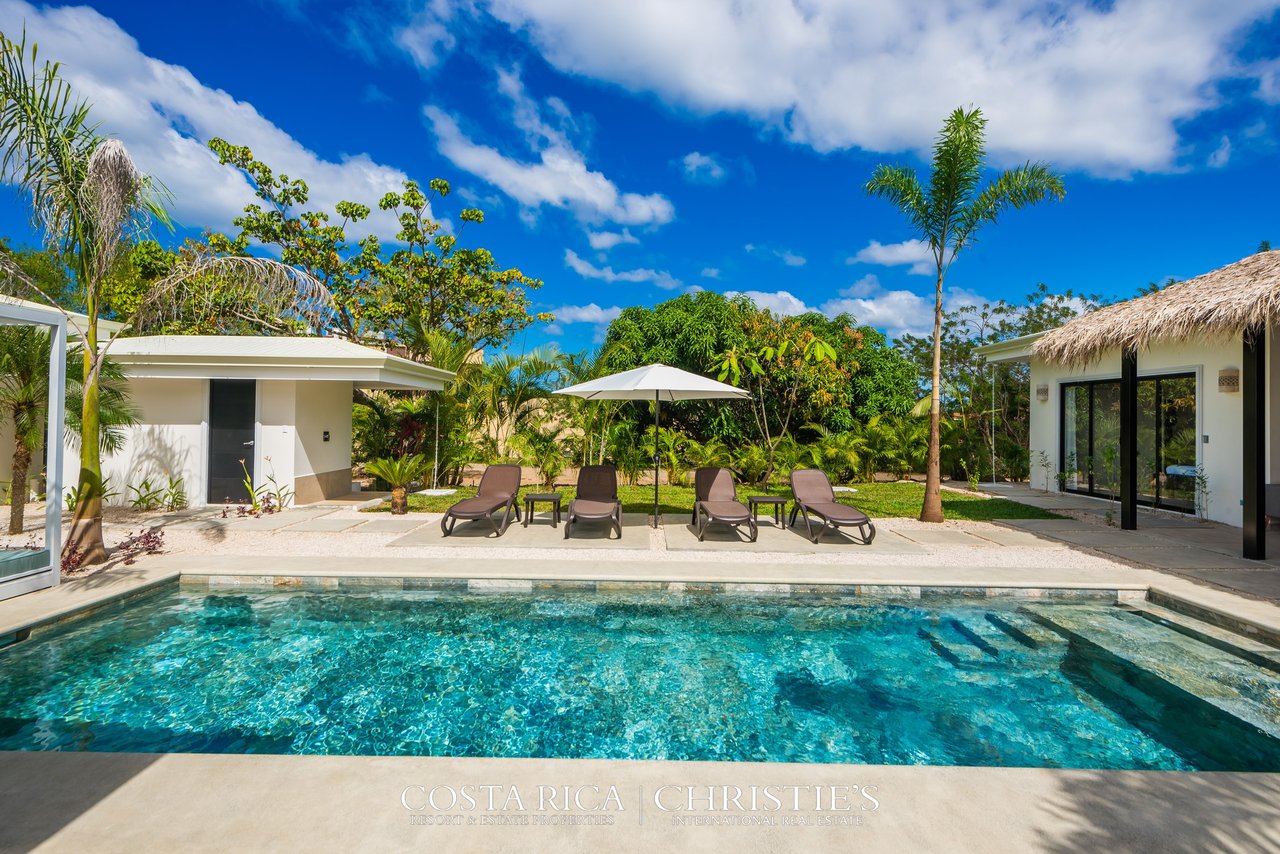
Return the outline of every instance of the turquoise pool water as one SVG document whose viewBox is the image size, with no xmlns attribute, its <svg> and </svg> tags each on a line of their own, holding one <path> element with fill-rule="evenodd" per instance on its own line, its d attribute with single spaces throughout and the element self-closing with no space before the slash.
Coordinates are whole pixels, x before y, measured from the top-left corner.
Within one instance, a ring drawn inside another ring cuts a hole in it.
<svg viewBox="0 0 1280 854">
<path fill-rule="evenodd" d="M 370 593 L 209 593 L 174 589 L 0 650 L 0 749 L 182 752 L 616 758 L 1160 769 L 1280 770 L 1280 743 L 1262 727 L 1222 710 L 1224 699 L 1245 704 L 1244 717 L 1280 708 L 1278 675 L 1112 606 L 948 601 L 935 604 L 665 594 L 470 594 L 433 591 Z M 1215 704 L 1186 692 L 1177 674 L 1149 671 L 1112 654 L 1118 644 L 1151 651 L 1193 679 L 1228 678 Z"/>
</svg>

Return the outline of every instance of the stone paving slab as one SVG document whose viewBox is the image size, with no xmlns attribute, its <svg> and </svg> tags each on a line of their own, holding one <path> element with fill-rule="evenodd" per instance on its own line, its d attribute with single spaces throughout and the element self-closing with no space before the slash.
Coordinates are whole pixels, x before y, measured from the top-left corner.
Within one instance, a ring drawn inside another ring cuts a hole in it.
<svg viewBox="0 0 1280 854">
<path fill-rule="evenodd" d="M 993 524 L 984 527 L 980 530 L 971 532 L 976 536 L 1001 546 L 1014 547 L 1065 548 L 1066 544 L 1049 536 L 1031 531 L 1013 529 Z"/>
<path fill-rule="evenodd" d="M 370 533 L 385 534 L 396 533 L 403 534 L 417 529 L 430 521 L 421 514 L 413 514 L 406 517 L 394 517 L 380 518 L 376 517 L 364 522 L 354 529 L 353 533 Z"/>
<path fill-rule="evenodd" d="M 713 525 L 708 528 L 701 543 L 697 540 L 696 528 L 686 514 L 663 514 L 663 525 L 668 551 L 755 552 L 789 554 L 829 553 L 835 548 L 884 553 L 923 553 L 924 550 L 890 532 L 881 531 L 869 547 L 851 532 L 828 532 L 817 545 L 808 539 L 803 528 L 784 528 L 776 526 L 771 519 L 760 521 L 757 542 L 750 543 L 745 525 L 738 532 L 726 525 Z"/>
<path fill-rule="evenodd" d="M 995 519 L 995 523 L 1023 530 L 1038 532 L 1093 530 L 1098 528 L 1097 524 L 1087 521 L 1072 519 Z"/>
<path fill-rule="evenodd" d="M 1189 547 L 1143 546 L 1106 547 L 1106 553 L 1121 558 L 1138 562 L 1158 568 L 1178 570 L 1191 569 L 1226 568 L 1249 569 L 1256 570 L 1266 565 L 1259 562 Z"/>
<path fill-rule="evenodd" d="M 1269 567 L 1264 569 L 1222 568 L 1177 569 L 1178 574 L 1191 579 L 1208 582 L 1229 589 L 1272 599 L 1280 599 L 1280 569 Z"/>
<path fill-rule="evenodd" d="M 1149 536 L 1137 531 L 1128 531 L 1115 528 L 1096 526 L 1086 530 L 1045 531 L 1044 535 L 1065 543 L 1092 548 L 1131 547 L 1154 547 L 1171 545 L 1168 541 L 1155 536 Z"/>
<path fill-rule="evenodd" d="M 612 528 L 605 522 L 585 522 L 574 524 L 571 538 L 564 538 L 564 521 L 556 528 L 536 521 L 527 529 L 513 519 L 502 537 L 495 537 L 489 524 L 482 520 L 458 522 L 450 536 L 444 537 L 441 532 L 437 517 L 434 524 L 426 525 L 390 542 L 389 546 L 401 547 L 442 546 L 462 548 L 475 547 L 532 548 L 566 548 L 571 549 L 600 548 L 634 550 L 650 548 L 649 518 L 647 514 L 623 513 L 623 535 L 620 540 L 610 538 Z"/>
<path fill-rule="evenodd" d="M 228 521 L 233 522 L 235 530 L 250 531 L 274 531 L 304 521 L 319 518 L 335 512 L 333 507 L 324 508 L 287 510 L 281 513 L 276 513 L 254 518 L 238 518 L 233 515 Z"/>
<path fill-rule="evenodd" d="M 361 519 L 345 515 L 334 515 L 302 520 L 280 530 L 284 533 L 315 533 L 338 532 L 349 530 L 361 524 Z"/>
<path fill-rule="evenodd" d="M 928 529 L 912 528 L 892 532 L 913 542 L 925 545 L 936 546 L 976 546 L 991 547 L 992 543 L 958 529 L 942 527 Z"/>
<path fill-rule="evenodd" d="M 1192 517 L 1186 516 L 1176 516 L 1163 513 L 1157 513 L 1145 512 L 1140 508 L 1138 518 L 1138 529 L 1149 528 L 1172 529 L 1184 529 L 1192 531 L 1204 530 L 1211 527 Z M 1119 511 L 1117 506 L 1116 513 L 1118 518 Z"/>
<path fill-rule="evenodd" d="M 219 530 L 228 528 L 232 519 L 208 518 L 197 518 L 165 523 L 161 526 L 165 529 L 180 530 Z M 109 526 L 130 528 L 136 526 Z"/>
</svg>

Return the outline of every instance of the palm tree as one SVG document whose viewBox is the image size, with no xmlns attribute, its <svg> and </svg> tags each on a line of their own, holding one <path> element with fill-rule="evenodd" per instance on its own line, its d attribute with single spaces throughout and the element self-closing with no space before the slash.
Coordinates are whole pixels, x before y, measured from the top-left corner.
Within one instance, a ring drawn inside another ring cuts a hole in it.
<svg viewBox="0 0 1280 854">
<path fill-rule="evenodd" d="M 391 514 L 396 515 L 405 515 L 408 511 L 407 488 L 431 469 L 431 461 L 419 454 L 394 458 L 384 458 L 368 461 L 365 465 L 366 471 L 387 482 L 391 491 Z"/>
<path fill-rule="evenodd" d="M 11 472 L 9 535 L 21 534 L 24 527 L 26 488 L 33 456 L 44 442 L 47 413 L 50 336 L 44 329 L 27 326 L 0 327 L 0 413 L 12 422 L 14 429 L 14 443 Z M 99 444 L 104 452 L 118 449 L 123 441 L 123 434 L 119 428 L 136 422 L 136 411 L 129 402 L 122 372 L 113 361 L 103 366 L 100 400 L 101 432 Z M 82 399 L 83 387 L 79 370 L 73 361 L 68 361 L 66 379 L 66 418 L 68 441 L 80 436 L 81 418 L 75 404 Z"/>
<path fill-rule="evenodd" d="M 1022 208 L 1049 199 L 1061 200 L 1065 194 L 1063 179 L 1043 163 L 1031 163 L 999 173 L 994 180 L 980 189 L 986 154 L 984 141 L 986 121 L 979 109 L 957 108 L 947 119 L 933 149 L 932 169 L 928 186 L 922 186 L 913 168 L 879 164 L 864 189 L 868 194 L 888 199 L 906 218 L 921 238 L 928 242 L 936 269 L 930 414 L 925 494 L 920 519 L 929 522 L 942 522 L 940 449 L 941 363 L 944 277 L 959 252 L 975 241 L 981 226 L 995 223 L 1006 210 Z"/>
<path fill-rule="evenodd" d="M 566 436 L 566 426 L 547 419 L 537 419 L 521 426 L 512 437 L 512 444 L 518 453 L 521 460 L 528 463 L 538 470 L 541 477 L 541 485 L 548 490 L 554 489 L 555 480 L 567 466 L 566 446 L 569 442 Z"/>
<path fill-rule="evenodd" d="M 553 398 L 575 427 L 581 430 L 582 451 L 580 456 L 583 464 L 603 463 L 606 451 L 607 439 L 611 426 L 620 412 L 621 401 L 589 400 L 573 396 Z M 600 378 L 607 373 L 607 366 L 614 348 L 601 347 L 594 350 L 586 350 L 579 353 L 561 354 L 557 357 L 559 371 L 558 381 L 566 385 L 574 385 Z"/>
<path fill-rule="evenodd" d="M 37 64 L 37 49 L 0 36 L 0 178 L 17 186 L 29 199 L 34 225 L 71 268 L 86 315 L 83 322 L 69 316 L 69 324 L 83 341 L 81 426 L 84 435 L 100 435 L 103 364 L 116 333 L 100 340 L 98 323 L 104 285 L 133 242 L 155 222 L 168 226 L 165 191 L 158 184 L 139 172 L 122 143 L 102 136 L 89 122 L 89 104 L 76 97 L 54 63 Z M 313 330 L 326 328 L 334 305 L 326 289 L 312 277 L 278 261 L 241 256 L 218 256 L 198 248 L 185 250 L 171 272 L 151 285 L 133 316 L 123 319 L 134 328 L 143 328 L 164 318 L 178 306 L 191 285 L 208 275 L 219 275 L 224 292 L 233 299 L 277 304 L 285 298 Z M 64 549 L 82 552 L 86 564 L 101 563 L 107 556 L 102 536 L 101 450 L 98 442 L 82 443 L 77 506 Z M 55 305 L 57 301 L 46 293 L 9 258 L 0 253 L 0 290 Z"/>
<path fill-rule="evenodd" d="M 536 350 L 526 355 L 502 354 L 484 364 L 474 385 L 469 401 L 473 408 L 473 416 L 484 431 L 490 431 L 500 457 L 510 454 L 509 442 L 513 434 L 544 407 L 550 392 L 548 386 L 558 371 L 558 365 L 550 351 Z"/>
</svg>

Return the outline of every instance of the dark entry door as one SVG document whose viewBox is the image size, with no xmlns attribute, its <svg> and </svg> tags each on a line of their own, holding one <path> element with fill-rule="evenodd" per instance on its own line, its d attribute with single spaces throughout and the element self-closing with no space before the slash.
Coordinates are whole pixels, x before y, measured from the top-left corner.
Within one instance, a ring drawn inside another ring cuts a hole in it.
<svg viewBox="0 0 1280 854">
<path fill-rule="evenodd" d="M 226 380 L 212 379 L 210 384 L 209 431 L 208 502 L 212 504 L 228 502 L 246 502 L 250 497 L 244 483 L 246 469 L 251 478 L 254 473 L 256 386 L 256 380 Z"/>
</svg>

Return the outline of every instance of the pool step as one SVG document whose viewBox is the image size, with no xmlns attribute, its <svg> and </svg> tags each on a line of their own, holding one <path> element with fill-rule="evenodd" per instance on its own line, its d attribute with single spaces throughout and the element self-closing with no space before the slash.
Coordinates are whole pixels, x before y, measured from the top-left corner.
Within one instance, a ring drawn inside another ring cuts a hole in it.
<svg viewBox="0 0 1280 854">
<path fill-rule="evenodd" d="M 933 631 L 922 628 L 917 631 L 917 636 L 929 644 L 935 653 L 957 668 L 967 669 L 985 666 L 991 659 L 977 648 L 967 643 L 956 643 L 945 640 Z"/>
<path fill-rule="evenodd" d="M 1273 738 L 1280 738 L 1280 683 L 1274 671 L 1218 647 L 1207 645 L 1183 633 L 1162 625 L 1131 611 L 1114 608 L 1027 606 L 1023 609 L 1043 625 L 1069 638 L 1075 652 L 1091 655 L 1090 649 L 1100 650 L 1109 657 L 1139 670 L 1143 677 L 1154 677 L 1183 696 L 1187 703 L 1204 703 L 1255 728 Z"/>
<path fill-rule="evenodd" d="M 1280 650 L 1268 644 L 1148 602 L 1118 606 L 1124 610 L 1201 642 L 1244 658 L 1259 666 L 1280 673 Z"/>
<path fill-rule="evenodd" d="M 985 616 L 986 621 L 1021 645 L 1031 649 L 1038 650 L 1064 645 L 1067 640 L 1061 635 L 1054 632 L 1022 613 L 1006 612 L 988 612 Z"/>
<path fill-rule="evenodd" d="M 957 619 L 952 618 L 947 621 L 947 625 L 958 635 L 975 648 L 987 656 L 994 658 L 1000 657 L 1000 650 L 979 632 Z"/>
</svg>

